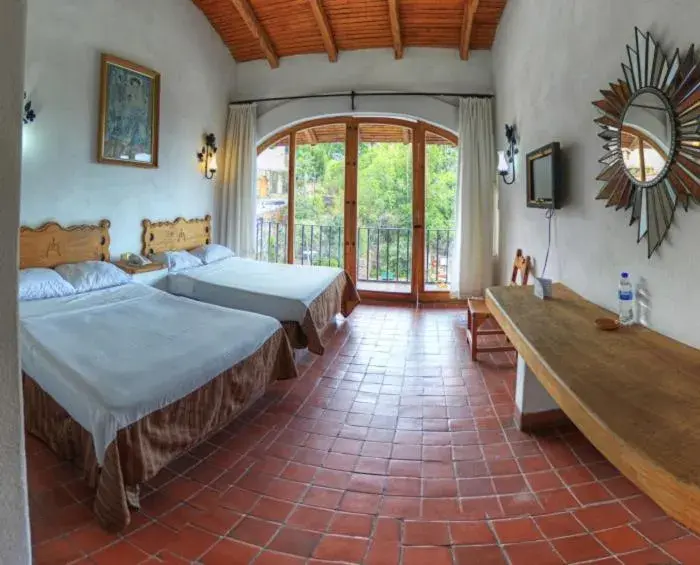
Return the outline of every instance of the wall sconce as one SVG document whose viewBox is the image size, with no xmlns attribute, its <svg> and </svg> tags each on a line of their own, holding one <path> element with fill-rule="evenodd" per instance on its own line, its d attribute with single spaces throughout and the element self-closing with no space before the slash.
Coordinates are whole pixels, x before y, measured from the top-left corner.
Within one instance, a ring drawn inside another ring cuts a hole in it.
<svg viewBox="0 0 700 565">
<path fill-rule="evenodd" d="M 33 122 L 36 118 L 36 114 L 33 108 L 32 109 L 32 104 L 31 100 L 27 100 L 27 95 L 24 91 L 24 100 L 26 101 L 23 108 L 23 124 L 28 124 Z"/>
<path fill-rule="evenodd" d="M 217 150 L 215 134 L 211 133 L 209 134 L 205 134 L 205 144 L 202 148 L 201 152 L 197 152 L 197 157 L 200 163 L 204 163 L 204 174 L 205 178 L 210 180 L 214 178 L 218 168 L 216 154 Z"/>
<path fill-rule="evenodd" d="M 516 145 L 516 128 L 515 124 L 511 125 L 505 124 L 505 134 L 508 146 L 507 151 L 498 151 L 498 171 L 503 181 L 507 185 L 512 185 L 516 180 L 514 160 L 519 151 Z M 507 178 L 510 173 L 511 179 Z"/>
</svg>

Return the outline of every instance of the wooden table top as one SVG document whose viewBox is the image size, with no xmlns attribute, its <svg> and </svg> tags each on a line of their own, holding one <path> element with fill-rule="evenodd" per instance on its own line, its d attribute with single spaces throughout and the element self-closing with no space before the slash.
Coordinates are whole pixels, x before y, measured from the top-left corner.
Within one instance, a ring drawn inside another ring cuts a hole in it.
<svg viewBox="0 0 700 565">
<path fill-rule="evenodd" d="M 641 326 L 623 327 L 616 331 L 600 331 L 594 324 L 595 318 L 611 316 L 610 312 L 584 299 L 562 284 L 554 284 L 553 299 L 544 301 L 534 297 L 532 287 L 496 287 L 488 289 L 486 295 L 487 305 L 534 373 L 571 419 L 603 454 L 669 512 L 695 529 L 700 528 L 700 509 L 696 508 L 689 517 L 687 509 L 677 508 L 652 491 L 659 488 L 673 490 L 678 498 L 677 505 L 692 504 L 688 496 L 700 501 L 700 357 L 700 351 Z"/>
</svg>

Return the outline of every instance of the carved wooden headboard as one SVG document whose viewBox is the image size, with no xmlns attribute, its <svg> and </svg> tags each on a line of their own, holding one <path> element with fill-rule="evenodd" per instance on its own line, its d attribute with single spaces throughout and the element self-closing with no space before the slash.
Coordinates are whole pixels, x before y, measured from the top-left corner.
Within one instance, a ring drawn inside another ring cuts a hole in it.
<svg viewBox="0 0 700 565">
<path fill-rule="evenodd" d="M 31 228 L 23 225 L 20 229 L 20 269 L 38 267 L 52 268 L 60 264 L 73 263 L 90 260 L 109 261 L 110 257 L 109 247 L 110 243 L 109 229 L 110 225 L 109 220 L 103 220 L 97 225 L 81 225 L 65 227 L 55 222 L 49 222 L 37 228 Z"/>
<path fill-rule="evenodd" d="M 191 250 L 202 245 L 212 243 L 211 234 L 211 215 L 205 217 L 187 220 L 179 217 L 173 221 L 152 222 L 147 219 L 143 220 L 142 254 L 147 255 L 167 251 Z"/>
</svg>

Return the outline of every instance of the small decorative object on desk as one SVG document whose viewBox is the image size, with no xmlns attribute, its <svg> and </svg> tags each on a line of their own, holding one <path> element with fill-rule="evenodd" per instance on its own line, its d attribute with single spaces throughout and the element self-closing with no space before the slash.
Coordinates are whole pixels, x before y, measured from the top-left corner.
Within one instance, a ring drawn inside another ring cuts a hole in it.
<svg viewBox="0 0 700 565">
<path fill-rule="evenodd" d="M 552 279 L 534 277 L 534 295 L 541 299 L 552 299 Z"/>
<path fill-rule="evenodd" d="M 598 329 L 605 331 L 611 331 L 616 330 L 620 328 L 620 323 L 619 319 L 613 318 L 603 317 L 605 318 L 599 318 L 595 320 L 595 324 Z"/>
</svg>

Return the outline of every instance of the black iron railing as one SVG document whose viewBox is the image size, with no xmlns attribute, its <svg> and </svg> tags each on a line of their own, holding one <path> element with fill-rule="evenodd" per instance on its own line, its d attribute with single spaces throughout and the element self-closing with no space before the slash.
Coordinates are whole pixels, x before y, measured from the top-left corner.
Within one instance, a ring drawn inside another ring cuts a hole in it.
<svg viewBox="0 0 700 565">
<path fill-rule="evenodd" d="M 358 280 L 366 282 L 411 282 L 412 243 L 412 228 L 382 227 L 359 227 L 357 237 L 357 250 Z M 326 225 L 297 224 L 295 228 L 294 245 L 294 256 L 296 264 L 339 267 L 343 265 L 343 227 Z M 437 230 L 427 229 L 425 233 L 425 283 L 430 284 L 448 284 L 451 247 L 454 240 L 454 230 L 443 229 Z M 283 263 L 287 262 L 287 223 L 265 221 L 258 219 L 256 234 L 256 258 L 263 261 Z"/>
<path fill-rule="evenodd" d="M 385 228 L 359 227 L 357 240 L 358 260 L 358 281 L 386 282 L 410 282 L 412 249 L 412 230 L 408 228 Z"/>
<path fill-rule="evenodd" d="M 443 229 L 425 229 L 425 244 L 426 248 L 425 255 L 425 283 L 430 284 L 447 285 L 449 282 L 450 260 L 451 247 L 454 241 L 455 230 Z"/>
</svg>

